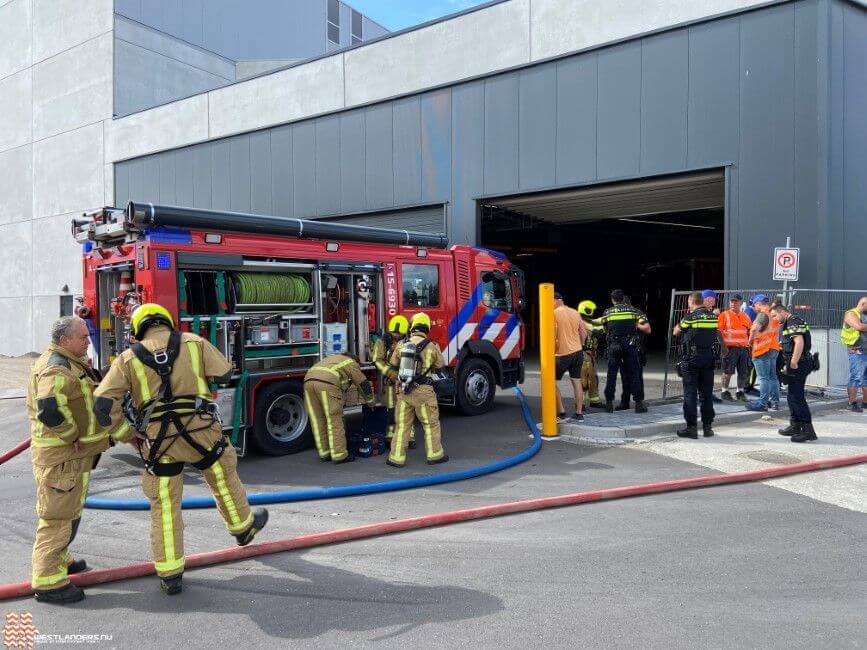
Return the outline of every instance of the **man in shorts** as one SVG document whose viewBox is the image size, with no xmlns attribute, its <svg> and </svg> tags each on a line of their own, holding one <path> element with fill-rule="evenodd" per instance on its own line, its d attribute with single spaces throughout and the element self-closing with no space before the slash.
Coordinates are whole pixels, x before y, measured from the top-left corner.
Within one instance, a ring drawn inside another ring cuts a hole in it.
<svg viewBox="0 0 867 650">
<path fill-rule="evenodd" d="M 581 378 L 581 373 L 583 362 L 583 346 L 588 334 L 587 328 L 578 311 L 565 305 L 561 294 L 555 293 L 554 327 L 555 341 L 555 368 L 556 378 L 558 382 L 567 371 L 572 384 L 575 402 L 575 411 L 573 415 L 567 417 L 563 401 L 558 388 L 557 393 L 558 421 L 584 422 L 583 409 L 584 396 Z"/>
</svg>

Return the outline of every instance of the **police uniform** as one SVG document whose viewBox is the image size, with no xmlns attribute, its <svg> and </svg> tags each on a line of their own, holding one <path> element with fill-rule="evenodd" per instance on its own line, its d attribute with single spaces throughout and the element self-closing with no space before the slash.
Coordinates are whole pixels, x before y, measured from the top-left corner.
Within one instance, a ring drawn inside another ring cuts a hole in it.
<svg viewBox="0 0 867 650">
<path fill-rule="evenodd" d="M 808 324 L 799 316 L 791 315 L 785 322 L 781 323 L 782 336 L 781 341 L 781 351 L 784 364 L 784 371 L 788 381 L 787 400 L 790 411 L 790 427 L 780 431 L 785 435 L 792 435 L 792 441 L 800 442 L 817 439 L 813 428 L 811 414 L 805 395 L 805 386 L 807 378 L 812 370 L 811 335 Z M 794 339 L 798 336 L 803 337 L 803 350 L 796 369 L 791 368 L 790 364 L 794 350 Z"/>
<path fill-rule="evenodd" d="M 604 391 L 607 405 L 612 404 L 615 396 L 617 375 L 620 369 L 624 366 L 626 383 L 623 394 L 633 396 L 636 401 L 636 410 L 643 410 L 644 390 L 641 374 L 639 350 L 639 333 L 637 326 L 648 322 L 645 314 L 631 305 L 619 303 L 607 309 L 599 320 L 605 329 L 608 346 L 608 365 L 606 385 Z"/>
<path fill-rule="evenodd" d="M 183 468 L 187 463 L 201 471 L 212 493 L 229 533 L 236 537 L 239 545 L 247 545 L 268 519 L 264 508 L 251 513 L 245 490 L 237 473 L 237 456 L 234 448 L 225 437 L 211 397 L 209 379 L 225 382 L 231 377 L 232 366 L 218 349 L 196 334 L 174 331 L 171 316 L 160 305 L 144 304 L 132 315 L 132 331 L 140 341 L 120 354 L 96 391 L 94 409 L 101 424 L 115 423 L 114 408 L 129 393 L 136 414 L 140 451 L 146 469 L 142 476 L 143 491 L 151 505 L 151 548 L 156 571 L 167 594 L 178 593 L 185 560 L 181 503 L 183 494 Z M 116 437 L 121 440 L 133 438 L 132 430 L 125 436 Z"/>
<path fill-rule="evenodd" d="M 717 316 L 701 305 L 689 313 L 680 322 L 681 369 L 684 392 L 683 415 L 689 432 L 697 427 L 697 402 L 700 396 L 702 425 L 706 436 L 713 435 L 711 427 L 715 414 L 713 404 L 714 365 L 719 346 L 718 321 Z"/>
<path fill-rule="evenodd" d="M 304 394 L 305 404 L 310 420 L 319 457 L 324 461 L 330 460 L 336 463 L 343 462 L 349 458 L 346 443 L 346 436 L 344 424 L 344 401 L 346 392 L 352 384 L 357 387 L 360 394 L 367 404 L 372 406 L 374 402 L 372 387 L 357 361 L 351 357 L 339 353 L 324 358 L 309 369 L 304 377 Z"/>
<path fill-rule="evenodd" d="M 448 461 L 441 443 L 441 430 L 439 418 L 438 401 L 430 377 L 434 371 L 446 366 L 440 347 L 422 331 L 412 330 L 410 334 L 409 340 L 397 345 L 391 356 L 391 365 L 400 367 L 401 353 L 408 342 L 417 347 L 424 346 L 417 358 L 414 379 L 408 386 L 399 388 L 396 411 L 396 428 L 388 460 L 389 465 L 402 467 L 406 461 L 406 451 L 411 438 L 416 418 L 420 421 L 424 431 L 426 457 L 429 464 Z"/>
<path fill-rule="evenodd" d="M 32 585 L 38 596 L 64 588 L 69 584 L 68 573 L 73 561 L 69 548 L 77 533 L 89 483 L 90 473 L 109 444 L 109 430 L 98 425 L 92 411 L 93 394 L 99 380 L 98 372 L 60 346 L 52 344 L 35 362 L 29 378 L 26 405 L 30 422 L 32 463 L 37 489 L 36 510 L 39 518 L 32 554 Z"/>
</svg>

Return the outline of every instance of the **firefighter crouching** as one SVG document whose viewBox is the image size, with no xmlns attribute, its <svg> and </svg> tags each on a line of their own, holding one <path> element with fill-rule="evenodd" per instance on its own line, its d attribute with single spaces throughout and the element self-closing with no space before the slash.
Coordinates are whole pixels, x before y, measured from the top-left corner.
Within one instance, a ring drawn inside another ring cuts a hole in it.
<svg viewBox="0 0 867 650">
<path fill-rule="evenodd" d="M 345 394 L 351 385 L 355 385 L 367 405 L 372 407 L 375 402 L 372 387 L 362 370 L 356 358 L 345 354 L 335 354 L 324 358 L 309 369 L 304 377 L 304 396 L 306 408 L 311 421 L 315 442 L 320 459 L 324 462 L 331 460 L 336 464 L 354 461 L 355 457 L 348 454 L 344 422 L 344 404 Z"/>
<path fill-rule="evenodd" d="M 721 338 L 717 316 L 704 305 L 701 292 L 694 292 L 688 297 L 689 311 L 674 329 L 673 334 L 680 337 L 681 360 L 680 367 L 684 391 L 683 411 L 686 427 L 676 432 L 679 437 L 697 439 L 698 402 L 700 402 L 703 433 L 705 437 L 713 436 L 712 423 L 715 416 L 712 396 L 713 392 L 715 361 L 722 349 Z"/>
<path fill-rule="evenodd" d="M 373 362 L 381 376 L 382 386 L 382 397 L 384 405 L 388 410 L 388 424 L 386 438 L 390 443 L 394 435 L 395 423 L 397 368 L 391 365 L 390 358 L 396 346 L 404 339 L 408 332 L 409 324 L 408 320 L 402 315 L 396 315 L 390 319 L 387 332 L 375 342 L 371 354 Z M 414 437 L 411 431 L 410 448 L 414 448 Z"/>
<path fill-rule="evenodd" d="M 581 375 L 582 385 L 587 398 L 586 404 L 591 407 L 600 408 L 605 407 L 599 393 L 599 384 L 597 372 L 597 365 L 598 353 L 601 346 L 601 339 L 604 334 L 602 325 L 593 317 L 597 307 L 593 301 L 585 300 L 579 303 L 578 311 L 588 330 L 588 336 L 584 344 L 585 353 L 582 366 Z"/>
<path fill-rule="evenodd" d="M 412 316 L 408 339 L 395 347 L 390 360 L 392 366 L 398 367 L 399 380 L 396 413 L 396 429 L 386 464 L 396 467 L 404 467 L 406 460 L 406 451 L 417 416 L 424 430 L 425 449 L 428 464 L 432 465 L 446 462 L 450 459 L 444 452 L 442 445 L 437 396 L 433 386 L 432 374 L 446 365 L 437 343 L 428 338 L 432 321 L 427 314 L 420 312 Z"/>
<path fill-rule="evenodd" d="M 26 402 L 31 428 L 31 445 L 33 472 L 37 487 L 37 513 L 39 518 L 32 555 L 32 585 L 37 600 L 59 604 L 72 603 L 84 599 L 84 591 L 69 582 L 68 575 L 87 570 L 85 560 L 73 560 L 69 547 L 76 536 L 88 488 L 90 473 L 109 444 L 109 431 L 98 425 L 92 412 L 93 392 L 99 381 L 99 374 L 83 360 L 88 348 L 89 332 L 85 322 L 78 317 L 64 317 L 53 323 L 50 347 L 36 360 L 30 375 Z"/>
<path fill-rule="evenodd" d="M 268 521 L 268 512 L 261 508 L 251 513 L 244 488 L 238 476 L 236 452 L 224 435 L 215 404 L 211 401 L 210 378 L 221 384 L 231 377 L 231 365 L 215 347 L 197 335 L 176 331 L 170 313 L 161 305 L 150 303 L 137 307 L 131 317 L 131 332 L 138 341 L 118 357 L 95 393 L 94 410 L 101 426 L 117 425 L 117 406 L 129 392 L 136 419 L 135 434 L 140 441 L 139 450 L 146 467 L 142 475 L 143 490 L 151 505 L 151 547 L 156 571 L 161 579 L 161 587 L 169 595 L 180 593 L 185 562 L 181 503 L 184 465 L 189 464 L 202 472 L 229 531 L 241 546 L 247 545 Z"/>
</svg>

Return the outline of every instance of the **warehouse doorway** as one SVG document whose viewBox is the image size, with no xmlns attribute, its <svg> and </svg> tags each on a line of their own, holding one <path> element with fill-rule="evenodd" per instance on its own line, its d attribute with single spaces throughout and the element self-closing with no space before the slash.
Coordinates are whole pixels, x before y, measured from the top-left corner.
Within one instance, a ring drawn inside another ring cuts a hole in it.
<svg viewBox="0 0 867 650">
<path fill-rule="evenodd" d="M 646 343 L 649 351 L 665 349 L 672 289 L 724 287 L 725 193 L 725 173 L 718 170 L 484 199 L 479 202 L 481 246 L 503 252 L 525 271 L 528 291 L 529 348 L 537 348 L 537 284 L 552 281 L 572 307 L 581 299 L 592 299 L 602 310 L 610 304 L 609 295 L 613 288 L 622 288 L 634 304 L 647 311 L 654 330 Z"/>
</svg>

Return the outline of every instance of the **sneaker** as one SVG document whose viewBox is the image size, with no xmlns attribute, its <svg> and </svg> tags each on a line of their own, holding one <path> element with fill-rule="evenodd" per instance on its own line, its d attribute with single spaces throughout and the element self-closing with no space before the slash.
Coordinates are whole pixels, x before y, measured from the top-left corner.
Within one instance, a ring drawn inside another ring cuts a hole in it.
<svg viewBox="0 0 867 650">
<path fill-rule="evenodd" d="M 801 431 L 791 437 L 791 441 L 797 443 L 803 443 L 818 440 L 812 424 L 808 423 L 805 423 L 801 425 Z"/>
<path fill-rule="evenodd" d="M 730 391 L 726 390 L 721 392 L 721 400 L 726 401 L 734 401 L 734 399 L 731 394 Z"/>
<path fill-rule="evenodd" d="M 862 405 L 858 402 L 853 402 L 849 404 L 849 410 L 856 413 L 863 413 L 863 409 Z"/>
<path fill-rule="evenodd" d="M 183 588 L 182 579 L 182 573 L 177 575 L 166 578 L 161 578 L 161 590 L 168 595 L 176 595 L 182 592 Z"/>
<path fill-rule="evenodd" d="M 449 461 L 449 456 L 444 454 L 441 458 L 433 460 L 427 460 L 427 464 L 429 465 L 433 465 L 445 463 Z"/>
<path fill-rule="evenodd" d="M 779 411 L 780 407 L 779 402 L 770 402 L 768 406 L 768 410 L 771 411 Z"/>
<path fill-rule="evenodd" d="M 34 593 L 35 599 L 40 602 L 55 604 L 69 604 L 81 601 L 85 598 L 85 592 L 78 587 L 70 583 L 60 588 L 45 590 L 36 589 Z"/>
<path fill-rule="evenodd" d="M 746 410 L 751 411 L 760 412 L 764 412 L 768 411 L 768 407 L 760 402 L 751 402 L 746 405 Z"/>
<path fill-rule="evenodd" d="M 715 435 L 711 425 L 703 425 L 703 436 L 706 437 L 711 437 Z"/>
<path fill-rule="evenodd" d="M 263 508 L 258 508 L 253 513 L 253 521 L 250 527 L 244 532 L 236 536 L 238 546 L 246 546 L 251 542 L 258 532 L 260 532 L 265 526 L 268 520 L 269 516 L 267 509 Z"/>
<path fill-rule="evenodd" d="M 565 412 L 557 414 L 557 423 L 561 423 L 566 422 L 569 418 Z"/>
<path fill-rule="evenodd" d="M 780 429 L 778 431 L 779 434 L 785 436 L 792 436 L 800 433 L 800 424 L 795 422 L 791 422 L 788 426 Z"/>
<path fill-rule="evenodd" d="M 638 400 L 640 401 L 636 401 L 635 412 L 640 414 L 648 412 L 648 408 L 643 400 Z"/>
<path fill-rule="evenodd" d="M 687 426 L 684 428 L 676 431 L 677 436 L 683 438 L 698 439 L 697 426 L 692 426 Z"/>
<path fill-rule="evenodd" d="M 746 402 L 747 400 L 746 394 L 742 391 L 737 391 L 736 396 L 736 400 L 739 401 Z"/>
<path fill-rule="evenodd" d="M 85 560 L 79 559 L 80 560 L 75 560 L 68 565 L 67 569 L 67 573 L 70 575 L 85 572 L 89 570 L 89 568 Z"/>
<path fill-rule="evenodd" d="M 579 413 L 575 413 L 567 419 L 567 422 L 574 423 L 583 423 L 585 420 L 584 415 Z"/>
</svg>

